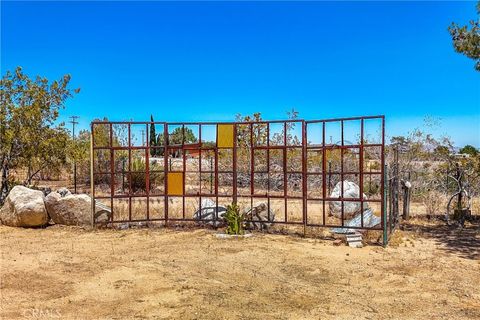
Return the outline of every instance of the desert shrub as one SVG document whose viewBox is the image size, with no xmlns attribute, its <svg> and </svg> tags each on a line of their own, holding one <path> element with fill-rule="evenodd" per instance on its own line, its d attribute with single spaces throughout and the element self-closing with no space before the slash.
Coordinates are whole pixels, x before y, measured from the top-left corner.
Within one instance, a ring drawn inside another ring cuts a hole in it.
<svg viewBox="0 0 480 320">
<path fill-rule="evenodd" d="M 425 208 L 427 214 L 432 215 L 442 213 L 446 210 L 445 205 L 445 196 L 441 193 L 435 190 L 429 190 L 422 195 L 422 201 Z"/>
<path fill-rule="evenodd" d="M 231 204 L 227 206 L 227 210 L 224 216 L 224 218 L 227 224 L 226 232 L 227 234 L 236 235 L 240 235 L 244 234 L 244 220 L 245 218 L 243 213 L 240 213 L 240 210 L 238 205 L 234 203 Z"/>
<path fill-rule="evenodd" d="M 140 158 L 133 158 L 131 164 L 131 171 L 130 175 L 131 187 L 132 193 L 139 192 L 146 192 L 146 164 L 144 160 Z M 164 178 L 159 171 L 163 171 L 163 168 L 160 164 L 150 163 L 149 169 L 150 173 L 149 177 L 150 181 L 157 181 L 157 183 L 162 183 Z M 153 184 L 150 182 L 150 191 L 153 187 Z M 128 189 L 128 184 L 124 187 Z M 128 178 L 125 182 L 128 183 Z"/>
</svg>

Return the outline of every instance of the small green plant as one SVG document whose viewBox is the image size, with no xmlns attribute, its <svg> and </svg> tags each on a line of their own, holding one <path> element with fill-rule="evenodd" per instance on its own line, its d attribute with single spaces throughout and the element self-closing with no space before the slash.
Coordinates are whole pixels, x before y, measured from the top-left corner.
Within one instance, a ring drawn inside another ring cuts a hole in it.
<svg viewBox="0 0 480 320">
<path fill-rule="evenodd" d="M 240 210 L 238 205 L 234 203 L 231 203 L 233 204 L 227 206 L 227 210 L 224 216 L 225 221 L 226 219 L 227 226 L 226 233 L 232 235 L 243 235 L 244 233 L 244 221 L 245 217 L 243 213 L 240 213 Z"/>
</svg>

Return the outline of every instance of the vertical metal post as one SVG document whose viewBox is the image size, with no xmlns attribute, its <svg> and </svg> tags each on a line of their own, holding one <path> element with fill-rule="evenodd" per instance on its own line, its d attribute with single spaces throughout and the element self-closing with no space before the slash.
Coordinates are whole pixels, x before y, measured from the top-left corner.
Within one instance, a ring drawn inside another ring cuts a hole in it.
<svg viewBox="0 0 480 320">
<path fill-rule="evenodd" d="M 382 115 L 382 132 L 381 155 L 381 167 L 384 171 L 382 177 L 381 186 L 382 200 L 381 198 L 382 213 L 382 217 L 381 221 L 383 228 L 383 243 L 385 247 L 388 243 L 387 224 L 387 219 L 386 198 L 387 190 L 386 186 L 387 180 L 387 167 L 385 164 L 385 146 L 384 148 L 385 142 L 385 119 Z"/>
<path fill-rule="evenodd" d="M 169 158 L 168 151 L 169 153 L 168 146 L 168 124 L 164 122 L 164 210 L 165 228 L 168 224 L 168 210 L 169 212 L 168 205 L 168 174 L 169 170 L 168 165 Z"/>
<path fill-rule="evenodd" d="M 325 147 L 326 147 L 325 142 L 326 124 L 324 120 L 322 123 L 322 176 L 323 174 L 322 183 L 322 206 L 323 224 L 326 224 L 326 215 L 325 200 L 327 196 L 326 194 L 326 190 L 327 186 L 326 181 L 327 176 L 326 175 L 326 159 L 327 155 Z"/>
<path fill-rule="evenodd" d="M 360 173 L 359 182 L 359 193 L 361 209 L 361 226 L 363 229 L 364 225 L 364 196 L 363 198 L 364 190 L 363 191 L 364 181 L 363 182 L 364 175 L 363 171 L 364 163 L 364 130 L 364 119 L 361 119 L 361 129 L 360 138 L 359 159 L 359 175 Z"/>
<path fill-rule="evenodd" d="M 306 175 L 307 167 L 307 127 L 306 122 L 302 119 L 302 191 L 303 201 L 302 200 L 303 207 L 303 236 L 306 237 L 307 214 L 307 208 L 308 204 L 306 198 L 307 200 L 307 173 Z"/>
<path fill-rule="evenodd" d="M 282 124 L 284 125 L 283 148 L 283 163 L 284 183 L 284 213 L 284 217 L 286 223 L 287 221 L 288 216 L 287 212 L 288 208 L 287 203 L 288 185 L 287 164 L 287 121 Z"/>
<path fill-rule="evenodd" d="M 95 203 L 94 182 L 94 152 L 93 145 L 94 133 L 93 129 L 94 125 L 92 123 L 91 127 L 90 140 L 90 183 L 91 205 L 91 221 L 92 227 L 95 227 Z"/>
<path fill-rule="evenodd" d="M 383 245 L 385 248 L 388 244 L 388 238 L 387 217 L 387 206 L 385 201 L 383 200 L 382 203 L 382 216 L 383 236 Z M 387 185 L 386 187 L 387 180 L 387 165 L 384 165 L 383 182 L 382 188 L 383 193 L 382 198 L 385 199 L 387 196 Z"/>
<path fill-rule="evenodd" d="M 114 189 L 115 185 L 114 164 L 114 159 L 113 138 L 113 126 L 111 122 L 109 125 L 109 140 L 110 162 L 110 193 L 111 199 L 110 197 L 111 209 L 111 220 L 113 223 L 115 211 L 114 210 L 114 200 L 115 191 Z"/>
<path fill-rule="evenodd" d="M 238 194 L 237 187 L 237 124 L 233 124 L 233 175 L 233 203 L 237 204 L 237 192 Z"/>
<path fill-rule="evenodd" d="M 146 169 L 145 176 L 146 196 L 147 200 L 146 207 L 147 210 L 146 215 L 146 219 L 149 220 L 150 218 L 150 149 L 151 149 L 149 136 L 150 132 L 149 129 L 150 129 L 146 123 L 146 143 L 145 156 L 146 164 L 145 171 Z M 149 125 L 154 126 L 154 122 L 153 122 Z"/>
</svg>

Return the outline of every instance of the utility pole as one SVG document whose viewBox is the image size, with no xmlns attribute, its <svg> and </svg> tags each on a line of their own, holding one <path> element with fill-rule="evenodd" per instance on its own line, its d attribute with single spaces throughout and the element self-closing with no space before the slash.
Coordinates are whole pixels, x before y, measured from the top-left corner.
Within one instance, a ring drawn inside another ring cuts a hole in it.
<svg viewBox="0 0 480 320">
<path fill-rule="evenodd" d="M 72 119 L 68 122 L 72 124 L 72 138 L 75 143 L 75 125 L 79 123 L 75 120 L 79 119 L 79 116 L 71 116 L 68 118 Z M 74 192 L 76 195 L 77 191 L 77 187 L 76 170 L 76 162 L 74 158 L 73 168 L 74 176 Z"/>
<path fill-rule="evenodd" d="M 142 146 L 146 145 L 145 144 L 145 130 L 141 130 L 142 138 Z"/>
</svg>

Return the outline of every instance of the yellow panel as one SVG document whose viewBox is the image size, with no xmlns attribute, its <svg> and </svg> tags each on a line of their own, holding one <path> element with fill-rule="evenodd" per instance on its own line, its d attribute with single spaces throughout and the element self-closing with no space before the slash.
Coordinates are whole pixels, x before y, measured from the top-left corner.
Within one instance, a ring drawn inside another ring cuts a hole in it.
<svg viewBox="0 0 480 320">
<path fill-rule="evenodd" d="M 232 124 L 218 124 L 217 127 L 217 147 L 220 148 L 233 148 L 234 142 L 234 125 Z"/>
<path fill-rule="evenodd" d="M 184 190 L 183 181 L 183 173 L 181 172 L 169 172 L 168 174 L 167 189 L 167 194 L 170 195 L 183 195 Z"/>
</svg>

